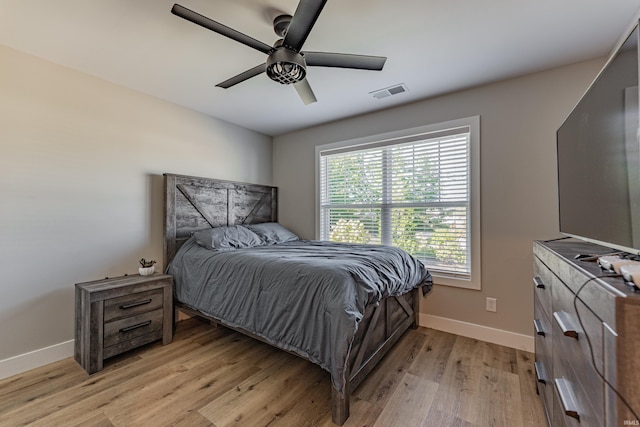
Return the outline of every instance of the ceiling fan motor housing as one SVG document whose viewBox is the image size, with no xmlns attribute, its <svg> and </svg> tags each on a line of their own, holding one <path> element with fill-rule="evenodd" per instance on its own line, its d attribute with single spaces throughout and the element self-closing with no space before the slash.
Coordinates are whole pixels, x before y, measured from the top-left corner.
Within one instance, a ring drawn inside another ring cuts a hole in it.
<svg viewBox="0 0 640 427">
<path fill-rule="evenodd" d="M 291 84 L 296 83 L 304 79 L 306 75 L 306 63 L 303 56 L 299 53 L 284 47 L 278 47 L 275 51 L 268 56 L 266 63 L 266 72 L 269 78 L 281 84 Z"/>
</svg>

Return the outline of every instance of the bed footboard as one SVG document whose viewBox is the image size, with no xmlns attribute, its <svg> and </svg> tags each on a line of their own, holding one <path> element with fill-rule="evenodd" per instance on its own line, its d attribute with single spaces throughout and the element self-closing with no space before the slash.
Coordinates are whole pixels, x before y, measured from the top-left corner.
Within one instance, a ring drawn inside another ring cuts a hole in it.
<svg viewBox="0 0 640 427">
<path fill-rule="evenodd" d="M 344 394 L 332 387 L 332 421 L 338 425 L 343 425 L 349 415 L 350 395 L 400 338 L 407 329 L 417 327 L 418 319 L 419 288 L 401 296 L 385 298 L 378 306 L 371 306 L 366 309 L 364 318 L 360 323 L 353 343 L 348 361 L 348 381 Z"/>
</svg>

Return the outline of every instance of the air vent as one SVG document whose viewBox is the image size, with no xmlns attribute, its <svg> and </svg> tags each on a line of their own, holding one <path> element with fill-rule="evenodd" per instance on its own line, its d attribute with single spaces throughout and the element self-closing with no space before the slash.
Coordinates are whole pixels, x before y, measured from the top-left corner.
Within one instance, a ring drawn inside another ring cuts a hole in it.
<svg viewBox="0 0 640 427">
<path fill-rule="evenodd" d="M 375 98 L 380 99 L 385 98 L 394 95 L 400 94 L 409 91 L 404 83 L 401 83 L 396 85 L 386 88 L 374 91 L 369 93 Z"/>
</svg>

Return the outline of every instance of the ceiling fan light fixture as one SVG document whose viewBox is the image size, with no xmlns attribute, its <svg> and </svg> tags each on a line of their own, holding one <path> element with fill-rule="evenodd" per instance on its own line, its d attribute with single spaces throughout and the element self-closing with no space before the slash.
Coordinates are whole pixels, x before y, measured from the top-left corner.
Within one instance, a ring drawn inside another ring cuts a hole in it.
<svg viewBox="0 0 640 427">
<path fill-rule="evenodd" d="M 266 64 L 266 72 L 269 78 L 281 84 L 293 84 L 303 80 L 306 76 L 306 64 L 302 55 L 294 51 L 284 48 L 279 48 L 272 53 L 267 59 Z"/>
</svg>

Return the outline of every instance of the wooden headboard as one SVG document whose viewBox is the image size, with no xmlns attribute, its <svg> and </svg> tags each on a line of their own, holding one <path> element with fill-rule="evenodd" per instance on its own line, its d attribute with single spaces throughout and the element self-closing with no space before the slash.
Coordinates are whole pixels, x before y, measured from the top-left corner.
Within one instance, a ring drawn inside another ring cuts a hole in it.
<svg viewBox="0 0 640 427">
<path fill-rule="evenodd" d="M 164 174 L 165 201 L 164 232 L 164 268 L 166 268 L 182 244 L 196 231 L 219 226 L 250 224 L 277 221 L 277 187 L 171 174 Z"/>
</svg>

